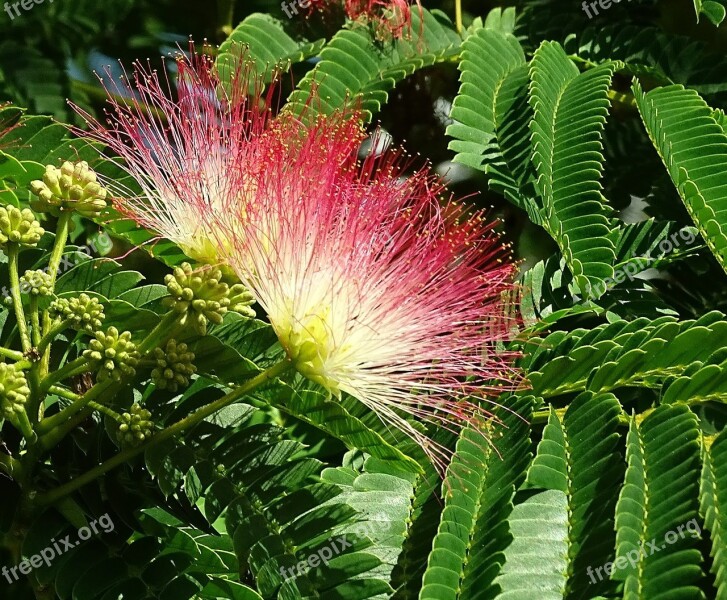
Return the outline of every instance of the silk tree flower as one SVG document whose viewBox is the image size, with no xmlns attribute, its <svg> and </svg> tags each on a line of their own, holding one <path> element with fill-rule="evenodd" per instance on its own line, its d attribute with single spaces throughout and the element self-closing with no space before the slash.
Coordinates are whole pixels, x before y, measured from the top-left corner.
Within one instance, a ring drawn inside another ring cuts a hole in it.
<svg viewBox="0 0 727 600">
<path fill-rule="evenodd" d="M 347 17 L 353 21 L 363 21 L 372 25 L 378 37 L 382 39 L 401 38 L 411 32 L 412 24 L 411 0 L 309 0 L 308 7 L 308 15 L 318 12 L 325 13 L 331 13 L 343 8 Z M 416 0 L 416 5 L 421 12 L 420 0 Z"/>
<path fill-rule="evenodd" d="M 356 20 L 362 18 L 373 25 L 378 37 L 383 38 L 390 36 L 394 38 L 400 38 L 412 32 L 412 16 L 410 0 L 345 0 L 345 10 L 348 17 L 352 20 Z M 416 0 L 416 5 L 421 13 L 422 8 L 420 0 Z"/>
<path fill-rule="evenodd" d="M 218 250 L 264 309 L 279 340 L 297 371 L 338 397 L 344 392 L 359 400 L 382 419 L 419 443 L 440 471 L 448 463 L 449 453 L 414 426 L 406 415 L 454 430 L 468 423 L 480 427 L 490 418 L 486 407 L 492 396 L 514 386 L 518 374 L 511 365 L 513 356 L 496 348 L 512 334 L 504 299 L 513 288 L 514 265 L 508 260 L 508 253 L 482 215 L 452 201 L 440 202 L 443 186 L 424 169 L 405 179 L 399 157 L 368 158 L 358 167 L 355 159 L 330 171 L 328 179 L 320 179 L 318 170 L 311 177 L 288 182 L 280 165 L 270 165 L 280 176 L 265 178 L 258 187 L 267 203 L 230 204 L 227 211 L 217 212 L 200 207 L 216 237 Z"/>
<path fill-rule="evenodd" d="M 178 79 L 175 96 L 170 80 L 148 64 L 135 63 L 132 77 L 125 74 L 120 82 L 104 83 L 109 96 L 106 123 L 101 123 L 76 106 L 75 110 L 85 119 L 90 131 L 78 133 L 106 146 L 119 156 L 118 166 L 135 181 L 142 193 L 137 195 L 113 180 L 107 183 L 115 199 L 114 205 L 121 215 L 174 242 L 191 258 L 203 263 L 217 263 L 217 257 L 208 232 L 199 219 L 198 208 L 201 204 L 214 212 L 227 202 L 246 202 L 246 198 L 255 194 L 252 182 L 264 166 L 265 147 L 271 124 L 271 111 L 276 95 L 274 84 L 265 91 L 264 82 L 241 50 L 237 60 L 226 63 L 221 74 L 208 54 L 196 54 L 190 43 L 190 53 L 177 55 Z"/>
</svg>

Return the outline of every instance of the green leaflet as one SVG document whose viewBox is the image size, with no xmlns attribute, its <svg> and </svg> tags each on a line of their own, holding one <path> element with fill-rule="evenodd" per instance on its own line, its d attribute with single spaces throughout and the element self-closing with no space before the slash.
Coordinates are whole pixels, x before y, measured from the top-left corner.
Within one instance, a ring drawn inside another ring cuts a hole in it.
<svg viewBox="0 0 727 600">
<path fill-rule="evenodd" d="M 698 585 L 703 575 L 697 536 L 689 532 L 688 523 L 697 524 L 698 494 L 699 436 L 696 417 L 684 406 L 658 408 L 640 423 L 632 418 L 626 444 L 626 459 L 628 464 L 625 483 L 621 490 L 616 511 L 616 559 L 613 564 L 612 579 L 624 582 L 624 600 L 632 600 L 647 597 L 657 600 L 675 597 L 700 599 L 705 597 Z"/>
<path fill-rule="evenodd" d="M 528 472 L 528 487 L 562 491 L 565 495 L 568 511 L 567 562 L 560 585 L 564 598 L 588 598 L 608 592 L 608 581 L 589 577 L 589 567 L 602 565 L 613 558 L 613 516 L 616 500 L 613 491 L 622 479 L 624 471 L 617 428 L 622 410 L 618 401 L 612 394 L 596 394 L 585 392 L 577 397 L 569 406 L 562 418 L 552 410 L 535 458 Z"/>
<path fill-rule="evenodd" d="M 235 568 L 250 569 L 262 598 L 305 598 L 317 591 L 321 593 L 337 585 L 327 572 L 329 566 L 308 562 L 309 555 L 327 556 L 326 547 L 332 548 L 339 574 L 345 579 L 375 570 L 382 561 L 365 550 L 372 542 L 344 525 L 355 526 L 357 511 L 339 498 L 342 490 L 335 483 L 316 480 L 323 464 L 318 460 L 298 457 L 303 445 L 285 438 L 281 428 L 255 422 L 255 410 L 239 404 L 227 409 L 210 421 L 202 423 L 188 437 L 189 445 L 176 447 L 173 442 L 155 447 L 146 453 L 146 464 L 166 495 L 179 495 L 182 482 L 188 495 L 191 487 L 198 491 L 189 500 L 203 508 L 206 520 L 229 535 L 220 541 L 227 552 L 234 552 L 240 566 Z M 373 571 L 362 587 L 371 591 L 372 598 L 387 584 Z M 334 547 L 335 539 L 343 534 L 348 542 Z M 208 394 L 209 390 L 201 387 L 198 393 Z"/>
<path fill-rule="evenodd" d="M 336 33 L 320 54 L 320 60 L 298 85 L 297 89 L 291 95 L 285 108 L 312 120 L 317 113 L 329 114 L 359 100 L 367 121 L 377 112 L 388 97 L 388 92 L 400 81 L 419 69 L 456 56 L 461 41 L 448 19 L 442 12 L 424 10 L 422 19 L 417 10 L 412 11 L 412 29 L 415 33 L 422 29 L 422 39 L 417 35 L 413 35 L 411 40 L 398 40 L 381 44 L 375 41 L 367 28 L 359 26 L 350 30 L 344 29 Z M 311 93 L 313 89 L 317 90 L 315 100 L 311 103 Z"/>
<path fill-rule="evenodd" d="M 461 433 L 442 490 L 446 501 L 423 579 L 420 600 L 438 600 L 482 598 L 494 598 L 497 589 L 493 582 L 503 563 L 503 553 L 511 538 L 507 520 L 512 510 L 512 497 L 523 478 L 530 458 L 527 419 L 532 409 L 533 399 L 512 397 L 505 407 L 498 407 L 495 411 L 502 424 L 493 424 L 486 433 L 469 428 Z"/>
<path fill-rule="evenodd" d="M 495 582 L 503 591 L 496 597 L 504 600 L 531 600 L 535 597 L 544 600 L 561 600 L 563 596 L 564 575 L 568 565 L 568 528 L 567 499 L 566 494 L 558 490 L 546 490 L 532 495 L 514 507 L 508 523 L 514 540 L 505 551 L 505 564 Z"/>
<path fill-rule="evenodd" d="M 669 316 L 653 320 L 642 318 L 631 321 L 620 320 L 588 330 L 577 329 L 567 333 L 556 332 L 544 338 L 537 348 L 533 348 L 523 363 L 535 393 L 547 397 L 588 389 L 595 392 L 613 390 L 623 386 L 638 385 L 654 388 L 659 386 L 670 377 L 682 375 L 689 367 L 722 347 L 727 331 L 727 321 L 722 313 L 715 311 L 703 316 L 699 319 L 679 322 Z"/>
<path fill-rule="evenodd" d="M 727 545 L 727 434 L 723 432 L 714 439 L 709 447 L 704 447 L 702 455 L 703 462 L 700 491 L 700 513 L 711 540 L 711 553 L 712 560 L 711 571 L 715 577 L 716 595 L 716 600 L 724 600 L 727 596 L 727 585 L 725 567 Z"/>
<path fill-rule="evenodd" d="M 266 14 L 254 13 L 244 19 L 232 32 L 220 47 L 216 60 L 216 65 L 224 79 L 226 71 L 234 69 L 241 47 L 247 48 L 246 59 L 254 61 L 258 73 L 263 74 L 266 84 L 270 82 L 275 71 L 287 71 L 293 63 L 300 62 L 318 53 L 325 44 L 325 40 L 310 42 L 299 42 L 290 37 L 285 31 L 282 22 Z"/>
<path fill-rule="evenodd" d="M 725 18 L 727 11 L 724 5 L 714 0 L 693 0 L 695 10 L 698 20 L 701 15 L 705 15 L 714 26 L 719 26 Z"/>
<path fill-rule="evenodd" d="M 359 515 L 356 523 L 345 526 L 342 530 L 371 540 L 372 545 L 366 549 L 367 554 L 375 556 L 380 560 L 380 565 L 367 573 L 367 577 L 374 577 L 382 581 L 390 581 L 404 543 L 410 534 L 412 514 L 416 500 L 415 486 L 421 482 L 416 477 L 391 468 L 386 461 L 368 457 L 360 470 L 347 465 L 322 472 L 322 480 L 339 485 L 343 492 L 334 502 L 342 501 L 354 508 Z M 393 591 L 392 587 L 387 587 L 381 598 L 390 598 Z"/>
<path fill-rule="evenodd" d="M 604 279 L 613 276 L 614 247 L 609 238 L 611 211 L 606 207 L 599 182 L 603 162 L 601 138 L 609 104 L 607 94 L 615 66 L 607 62 L 581 74 L 557 43 L 543 43 L 536 52 L 530 66 L 530 101 L 534 114 L 530 127 L 532 134 L 533 160 L 537 174 L 536 188 L 542 199 L 544 215 L 543 226 L 558 244 L 580 292 L 586 296 L 597 296 Z"/>
<path fill-rule="evenodd" d="M 528 71 L 525 62 L 524 52 L 514 36 L 490 29 L 479 29 L 465 40 L 462 46 L 460 88 L 452 107 L 451 118 L 455 121 L 447 129 L 447 135 L 453 138 L 448 147 L 457 153 L 454 160 L 471 167 L 482 170 L 490 176 L 489 183 L 491 188 L 500 192 L 513 203 L 527 211 L 533 221 L 538 212 L 531 180 L 535 178 L 529 158 L 530 150 L 528 124 L 533 114 L 527 102 Z"/>
<path fill-rule="evenodd" d="M 712 114 L 712 110 L 698 94 L 679 85 L 658 88 L 645 94 L 636 81 L 633 90 L 642 118 L 651 139 L 695 224 L 710 249 L 727 272 L 727 181 L 727 136 Z"/>
</svg>

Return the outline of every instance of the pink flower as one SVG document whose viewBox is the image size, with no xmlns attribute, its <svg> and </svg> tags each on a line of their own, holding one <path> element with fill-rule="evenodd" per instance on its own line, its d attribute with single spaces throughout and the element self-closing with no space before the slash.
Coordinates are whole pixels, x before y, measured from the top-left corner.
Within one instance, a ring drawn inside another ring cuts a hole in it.
<svg viewBox="0 0 727 600">
<path fill-rule="evenodd" d="M 201 262 L 214 263 L 219 259 L 210 239 L 210 234 L 198 216 L 202 207 L 214 212 L 227 203 L 247 203 L 255 194 L 253 182 L 266 165 L 268 141 L 273 129 L 271 111 L 276 94 L 274 85 L 265 92 L 263 81 L 243 54 L 220 74 L 210 56 L 196 53 L 190 42 L 190 56 L 179 54 L 176 59 L 178 70 L 176 95 L 163 67 L 161 73 L 147 64 L 135 63 L 131 78 L 105 85 L 109 96 L 106 124 L 99 122 L 78 107 L 73 106 L 86 121 L 91 131 L 79 133 L 106 146 L 122 159 L 117 163 L 136 183 L 142 192 L 138 196 L 116 181 L 106 182 L 115 197 L 115 207 L 124 216 L 176 243 L 190 257 Z"/>
<path fill-rule="evenodd" d="M 384 38 L 388 36 L 395 38 L 400 38 L 411 32 L 412 22 L 411 4 L 409 0 L 345 0 L 345 8 L 347 16 L 352 20 L 363 18 L 373 24 L 378 36 Z M 420 0 L 416 0 L 416 5 L 421 13 L 422 9 Z"/>
<path fill-rule="evenodd" d="M 320 149 L 313 143 L 297 156 L 294 170 L 303 176 L 291 181 L 283 164 L 269 165 L 279 176 L 265 176 L 255 188 L 265 202 L 230 204 L 227 211 L 205 213 L 211 229 L 218 232 L 218 250 L 263 307 L 281 343 L 299 373 L 327 388 L 333 395 L 350 394 L 387 422 L 418 442 L 441 470 L 448 461 L 449 452 L 429 439 L 403 415 L 407 415 L 455 430 L 466 424 L 481 425 L 489 417 L 481 402 L 511 386 L 516 379 L 511 354 L 498 352 L 496 346 L 510 336 L 512 324 L 505 315 L 505 297 L 512 289 L 514 266 L 507 258 L 507 252 L 482 215 L 450 200 L 440 204 L 441 184 L 424 169 L 405 179 L 399 157 L 369 158 L 360 166 L 352 154 L 345 164 L 330 167 L 323 176 L 320 167 L 306 174 L 305 165 L 321 163 L 313 157 Z"/>
<path fill-rule="evenodd" d="M 308 15 L 318 12 L 325 13 L 333 13 L 343 8 L 346 14 L 352 21 L 361 20 L 373 25 L 376 34 L 380 39 L 400 38 L 411 32 L 412 24 L 412 16 L 410 0 L 310 0 L 308 7 Z M 414 0 L 422 16 L 420 0 Z"/>
</svg>

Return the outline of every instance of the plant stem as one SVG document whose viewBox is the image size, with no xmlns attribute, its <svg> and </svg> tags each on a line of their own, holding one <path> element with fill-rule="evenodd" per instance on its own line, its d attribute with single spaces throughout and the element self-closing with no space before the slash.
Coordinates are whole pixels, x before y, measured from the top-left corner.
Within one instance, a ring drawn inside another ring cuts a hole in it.
<svg viewBox="0 0 727 600">
<path fill-rule="evenodd" d="M 93 409 L 85 407 L 66 421 L 40 437 L 38 446 L 42 448 L 42 450 L 47 452 L 57 445 L 63 438 L 76 428 L 93 414 Z"/>
<path fill-rule="evenodd" d="M 52 385 L 79 373 L 88 370 L 89 362 L 87 358 L 83 356 L 81 356 L 68 363 L 58 370 L 46 377 L 42 384 L 42 388 L 45 393 Z"/>
<path fill-rule="evenodd" d="M 176 329 L 176 323 L 183 315 L 174 311 L 169 311 L 158 324 L 136 348 L 142 356 L 151 350 L 161 345 L 165 341 L 173 335 Z"/>
<path fill-rule="evenodd" d="M 42 354 L 48 346 L 53 342 L 56 336 L 70 325 L 70 320 L 63 320 L 55 325 L 49 325 L 50 328 L 44 334 L 37 345 L 37 350 Z"/>
<path fill-rule="evenodd" d="M 51 279 L 51 289 L 53 288 L 57 278 L 58 271 L 67 240 L 72 212 L 63 212 L 59 218 L 56 230 L 54 246 L 52 250 L 48 265 L 48 273 Z"/>
<path fill-rule="evenodd" d="M 20 293 L 20 287 L 18 267 L 19 247 L 16 243 L 10 243 L 7 248 L 8 263 L 9 267 L 10 287 L 11 295 L 23 349 L 26 353 L 31 350 L 31 344 L 21 298 Z"/>
<path fill-rule="evenodd" d="M 37 433 L 33 430 L 26 412 L 24 411 L 16 415 L 17 416 L 10 420 L 13 424 L 22 434 L 28 444 L 32 445 L 36 443 L 38 439 Z"/>
<path fill-rule="evenodd" d="M 110 417 L 121 424 L 123 421 L 120 414 L 109 407 L 103 405 L 93 401 L 89 400 L 86 405 L 91 409 L 95 410 L 104 414 Z"/>
<path fill-rule="evenodd" d="M 70 225 L 72 213 L 70 211 L 61 213 L 56 229 L 54 246 L 52 250 L 48 265 L 48 271 L 51 281 L 50 289 L 54 289 L 57 278 L 59 266 L 64 252 Z M 49 342 L 44 349 L 40 372 L 40 379 L 45 378 L 49 370 L 51 344 Z M 47 332 L 51 327 L 51 320 L 49 310 L 45 309 L 43 313 L 42 321 L 43 331 Z"/>
<path fill-rule="evenodd" d="M 42 420 L 36 428 L 39 433 L 47 433 L 65 422 L 82 409 L 91 401 L 96 399 L 99 395 L 108 390 L 114 384 L 113 380 L 106 381 L 95 385 L 82 396 L 76 395 L 71 404 L 67 406 L 57 413 Z"/>
<path fill-rule="evenodd" d="M 7 358 L 17 361 L 23 361 L 24 357 L 23 353 L 5 348 L 0 345 L 0 356 Z"/>
<path fill-rule="evenodd" d="M 456 30 L 458 34 L 461 34 L 463 29 L 462 11 L 461 0 L 455 0 L 455 16 Z"/>
<path fill-rule="evenodd" d="M 30 313 L 32 332 L 32 344 L 36 349 L 40 346 L 41 336 L 40 321 L 39 317 L 38 300 L 37 296 L 32 295 L 30 299 Z"/>
<path fill-rule="evenodd" d="M 81 396 L 71 391 L 59 386 L 54 385 L 49 388 L 49 392 L 58 396 L 74 401 L 80 398 Z"/>
<path fill-rule="evenodd" d="M 200 408 L 183 419 L 161 431 L 154 434 L 149 441 L 136 447 L 125 450 L 106 461 L 67 483 L 38 496 L 35 501 L 39 505 L 47 505 L 53 503 L 94 480 L 114 468 L 124 463 L 149 448 L 186 430 L 264 384 L 280 375 L 293 365 L 289 360 L 285 359 L 262 372 L 239 387 L 218 400 Z"/>
</svg>

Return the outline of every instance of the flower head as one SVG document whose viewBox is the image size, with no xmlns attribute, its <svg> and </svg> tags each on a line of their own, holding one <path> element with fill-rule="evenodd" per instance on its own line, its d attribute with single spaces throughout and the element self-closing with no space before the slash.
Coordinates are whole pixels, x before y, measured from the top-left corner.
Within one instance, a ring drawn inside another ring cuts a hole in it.
<svg viewBox="0 0 727 600">
<path fill-rule="evenodd" d="M 347 16 L 352 20 L 362 19 L 372 24 L 378 37 L 384 39 L 391 38 L 400 38 L 410 33 L 412 28 L 412 8 L 409 0 L 345 0 L 345 8 Z M 416 5 L 421 13 L 421 5 L 420 0 L 415 0 Z"/>
<path fill-rule="evenodd" d="M 393 38 L 402 38 L 411 32 L 412 26 L 412 8 L 410 0 L 310 0 L 307 8 L 308 16 L 314 13 L 334 13 L 342 8 L 347 17 L 353 21 L 361 21 L 373 26 L 376 36 L 384 41 Z M 420 0 L 415 0 L 417 6 L 421 12 Z"/>
<path fill-rule="evenodd" d="M 109 182 L 109 187 L 115 197 L 115 208 L 124 216 L 176 243 L 191 258 L 204 263 L 217 263 L 216 251 L 210 243 L 210 234 L 199 220 L 200 207 L 215 211 L 225 202 L 242 202 L 255 193 L 252 182 L 265 163 L 262 159 L 275 91 L 274 86 L 264 93 L 264 83 L 242 51 L 237 60 L 224 62 L 221 73 L 210 56 L 196 53 L 191 45 L 189 55 L 179 54 L 176 58 L 178 77 L 175 92 L 167 78 L 149 65 L 135 63 L 132 76 L 110 85 L 106 126 L 75 106 L 86 121 L 91 131 L 81 133 L 106 145 L 121 158 L 120 167 L 132 177 L 142 194 L 136 194 L 114 182 Z"/>
<path fill-rule="evenodd" d="M 74 164 L 67 161 L 59 168 L 47 164 L 45 173 L 42 179 L 31 182 L 31 191 L 38 198 L 31 200 L 31 205 L 34 210 L 41 212 L 48 212 L 57 216 L 64 210 L 74 210 L 83 216 L 90 218 L 97 218 L 107 206 L 106 199 L 107 191 L 98 182 L 96 174 L 84 160 Z"/>
<path fill-rule="evenodd" d="M 4 246 L 10 243 L 14 243 L 23 246 L 31 247 L 36 245 L 45 232 L 31 210 L 26 208 L 22 210 L 12 205 L 0 206 L 0 246 Z"/>
<path fill-rule="evenodd" d="M 259 189 L 268 201 L 263 205 L 230 206 L 222 215 L 207 213 L 220 233 L 220 251 L 266 312 L 279 340 L 299 372 L 337 396 L 345 391 L 418 442 L 440 468 L 449 453 L 427 438 L 404 417 L 408 414 L 453 429 L 467 423 L 482 424 L 488 413 L 468 398 L 499 392 L 515 378 L 508 354 L 498 353 L 495 346 L 510 336 L 510 325 L 505 317 L 504 294 L 511 290 L 514 266 L 506 260 L 508 254 L 482 215 L 450 201 L 440 204 L 441 184 L 424 170 L 405 179 L 398 158 L 367 159 L 360 168 L 352 161 L 331 171 L 329 178 L 300 179 L 293 193 L 286 177 L 267 177 Z"/>
</svg>

